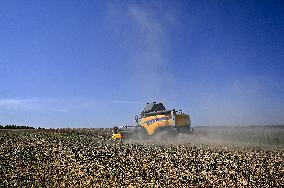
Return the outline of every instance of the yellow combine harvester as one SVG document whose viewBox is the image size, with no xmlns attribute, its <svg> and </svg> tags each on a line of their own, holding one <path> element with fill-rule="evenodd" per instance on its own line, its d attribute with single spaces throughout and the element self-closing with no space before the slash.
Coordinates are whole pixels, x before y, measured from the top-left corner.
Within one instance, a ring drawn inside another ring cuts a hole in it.
<svg viewBox="0 0 284 188">
<path fill-rule="evenodd" d="M 114 127 L 112 138 L 117 139 L 133 137 L 135 138 L 139 137 L 140 138 L 146 138 L 150 136 L 154 135 L 160 132 L 167 131 L 173 135 L 176 133 L 190 133 L 194 130 L 191 129 L 191 123 L 190 116 L 181 112 L 183 111 L 176 111 L 175 109 L 171 110 L 166 110 L 163 104 L 154 102 L 152 103 L 147 103 L 144 109 L 140 114 L 135 116 L 136 126 L 128 126 Z"/>
</svg>

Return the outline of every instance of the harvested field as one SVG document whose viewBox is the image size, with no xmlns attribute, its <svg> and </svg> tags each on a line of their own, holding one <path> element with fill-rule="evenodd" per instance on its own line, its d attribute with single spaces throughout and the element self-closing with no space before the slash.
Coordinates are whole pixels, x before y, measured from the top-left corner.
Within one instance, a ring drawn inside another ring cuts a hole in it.
<svg viewBox="0 0 284 188">
<path fill-rule="evenodd" d="M 174 139 L 163 138 L 163 135 L 150 141 L 133 140 L 117 141 L 111 140 L 111 129 L 73 129 L 43 130 L 0 130 L 0 187 L 116 187 L 120 186 L 129 187 L 193 187 L 200 186 L 239 187 L 243 186 L 256 187 L 284 187 L 284 128 L 196 128 L 194 136 L 181 135 Z"/>
</svg>

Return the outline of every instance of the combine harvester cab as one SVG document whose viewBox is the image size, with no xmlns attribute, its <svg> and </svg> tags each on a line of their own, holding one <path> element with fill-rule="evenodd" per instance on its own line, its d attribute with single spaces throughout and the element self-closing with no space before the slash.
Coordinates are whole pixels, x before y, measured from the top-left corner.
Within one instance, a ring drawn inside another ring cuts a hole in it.
<svg viewBox="0 0 284 188">
<path fill-rule="evenodd" d="M 152 102 L 154 103 L 147 103 L 144 109 L 140 114 L 135 116 L 136 126 L 132 126 L 116 127 L 114 128 L 114 132 L 111 138 L 127 138 L 133 136 L 136 138 L 147 138 L 161 132 L 166 131 L 174 136 L 177 133 L 190 133 L 194 130 L 191 127 L 191 120 L 189 115 L 184 113 L 180 110 L 181 111 L 176 111 L 175 109 L 171 110 L 167 110 L 162 103 Z"/>
</svg>

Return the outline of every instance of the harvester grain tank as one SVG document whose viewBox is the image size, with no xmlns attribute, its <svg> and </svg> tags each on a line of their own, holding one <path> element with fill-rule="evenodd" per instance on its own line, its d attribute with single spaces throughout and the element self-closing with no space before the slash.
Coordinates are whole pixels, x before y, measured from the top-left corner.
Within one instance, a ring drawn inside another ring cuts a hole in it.
<svg viewBox="0 0 284 188">
<path fill-rule="evenodd" d="M 193 131 L 191 127 L 191 120 L 189 115 L 184 113 L 180 110 L 181 111 L 176 111 L 175 109 L 167 110 L 162 103 L 152 102 L 154 103 L 147 103 L 142 112 L 135 116 L 136 126 L 127 126 L 115 127 L 113 133 L 112 138 L 116 139 L 132 137 L 148 138 L 160 132 L 167 132 L 173 135 L 180 132 L 185 133 L 190 133 Z"/>
</svg>

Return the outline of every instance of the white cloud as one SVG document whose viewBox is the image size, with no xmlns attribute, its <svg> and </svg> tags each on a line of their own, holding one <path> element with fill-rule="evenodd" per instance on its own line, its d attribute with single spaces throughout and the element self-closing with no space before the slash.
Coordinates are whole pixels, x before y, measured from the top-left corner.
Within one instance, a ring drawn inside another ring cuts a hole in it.
<svg viewBox="0 0 284 188">
<path fill-rule="evenodd" d="M 116 103 L 132 104 L 142 104 L 144 103 L 140 101 L 136 101 L 122 100 L 115 100 L 111 102 Z"/>
<path fill-rule="evenodd" d="M 37 100 L 33 99 L 29 99 L 15 98 L 10 98 L 6 99 L 0 99 L 0 108 L 7 108 L 11 109 L 16 108 L 33 109 L 38 109 L 38 105 L 36 103 Z"/>
<path fill-rule="evenodd" d="M 169 31 L 168 22 L 164 13 L 158 14 L 150 9 L 147 9 L 143 7 L 136 6 L 134 7 L 128 7 L 128 13 L 131 27 L 133 32 L 132 34 L 137 38 L 135 43 L 138 51 L 134 51 L 131 55 L 131 66 L 130 66 L 133 70 L 132 80 L 139 84 L 138 88 L 139 92 L 141 98 L 149 100 L 164 100 L 175 94 L 169 89 L 168 85 L 174 85 L 175 80 L 167 69 L 167 65 L 169 62 L 167 58 L 168 43 L 169 39 L 167 35 Z M 160 92 L 163 91 L 163 94 Z"/>
<path fill-rule="evenodd" d="M 104 119 L 99 119 L 102 113 L 109 110 L 101 101 L 96 101 L 91 99 L 81 98 L 41 98 L 0 98 L 0 124 L 8 124 L 29 125 L 35 127 L 78 127 L 92 127 L 105 125 L 104 122 L 108 121 Z"/>
<path fill-rule="evenodd" d="M 44 111 L 49 111 L 64 112 L 68 112 L 68 110 L 60 107 L 57 107 L 59 101 L 55 99 L 49 98 L 7 98 L 2 99 L 4 98 L 0 99 L 0 110 L 25 110 L 39 111 L 37 112 Z"/>
<path fill-rule="evenodd" d="M 139 25 L 142 29 L 149 34 L 154 34 L 157 32 L 161 31 L 161 26 L 156 22 L 152 19 L 151 18 L 149 12 L 147 12 L 147 11 L 137 7 L 130 7 L 129 9 L 129 13 L 132 18 L 134 19 L 135 23 Z"/>
</svg>

